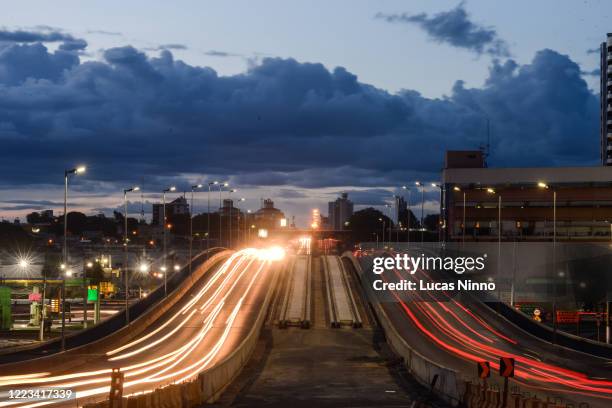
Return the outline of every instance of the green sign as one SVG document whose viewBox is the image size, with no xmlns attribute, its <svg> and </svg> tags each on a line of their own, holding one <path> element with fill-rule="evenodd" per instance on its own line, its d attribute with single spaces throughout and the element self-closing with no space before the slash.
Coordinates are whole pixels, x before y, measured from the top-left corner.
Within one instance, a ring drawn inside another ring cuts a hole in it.
<svg viewBox="0 0 612 408">
<path fill-rule="evenodd" d="M 5 330 L 9 330 L 12 326 L 11 303 L 11 288 L 4 286 L 0 286 L 0 329 Z"/>
<path fill-rule="evenodd" d="M 90 301 L 97 301 L 98 299 L 98 290 L 96 289 L 88 289 L 87 300 Z"/>
</svg>

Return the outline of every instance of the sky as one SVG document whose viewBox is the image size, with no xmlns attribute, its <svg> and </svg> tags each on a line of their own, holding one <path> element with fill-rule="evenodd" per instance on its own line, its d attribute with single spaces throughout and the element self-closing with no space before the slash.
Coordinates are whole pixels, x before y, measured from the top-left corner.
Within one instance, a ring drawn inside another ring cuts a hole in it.
<svg viewBox="0 0 612 408">
<path fill-rule="evenodd" d="M 598 160 L 598 46 L 610 29 L 610 13 L 602 1 L 446 1 L 412 1 L 256 2 L 184 1 L 177 5 L 156 1 L 65 1 L 60 4 L 41 1 L 21 1 L 4 9 L 0 27 L 0 216 L 8 220 L 36 210 L 61 207 L 63 169 L 82 163 L 88 165 L 88 174 L 71 179 L 71 207 L 90 213 L 111 212 L 121 204 L 123 188 L 137 184 L 143 187 L 142 201 L 155 202 L 164 187 L 176 184 L 180 192 L 199 182 L 224 179 L 240 190 L 234 195 L 247 198 L 244 208 L 258 209 L 260 197 L 271 197 L 281 209 L 304 225 L 310 208 L 322 208 L 341 191 L 347 191 L 359 207 L 388 202 L 398 187 L 419 180 L 438 181 L 445 149 L 477 149 L 486 139 L 486 121 L 491 121 L 490 166 L 596 165 Z M 426 196 L 428 211 L 435 211 L 437 192 L 430 188 Z M 206 194 L 196 194 L 196 210 L 205 208 Z M 133 195 L 131 208 L 139 210 L 141 197 Z"/>
</svg>

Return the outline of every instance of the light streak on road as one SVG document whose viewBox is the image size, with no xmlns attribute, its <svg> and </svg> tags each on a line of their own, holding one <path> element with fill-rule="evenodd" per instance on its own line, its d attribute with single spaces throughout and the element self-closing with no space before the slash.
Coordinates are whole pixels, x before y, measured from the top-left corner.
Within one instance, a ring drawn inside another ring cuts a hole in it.
<svg viewBox="0 0 612 408">
<path fill-rule="evenodd" d="M 239 344 L 247 328 L 242 324 L 234 325 L 240 315 L 241 322 L 252 322 L 259 310 L 259 303 L 269 288 L 266 283 L 272 271 L 271 264 L 285 257 L 282 248 L 255 249 L 249 248 L 237 252 L 207 277 L 201 288 L 194 290 L 194 295 L 175 312 L 168 314 L 154 326 L 126 344 L 109 344 L 109 349 L 94 357 L 92 362 L 85 358 L 74 368 L 61 368 L 66 358 L 60 355 L 48 358 L 45 365 L 57 360 L 58 368 L 50 372 L 20 373 L 17 368 L 11 368 L 14 374 L 0 377 L 0 391 L 5 387 L 17 385 L 21 388 L 26 388 L 30 385 L 49 387 L 63 387 L 73 389 L 80 405 L 105 398 L 110 390 L 110 374 L 113 367 L 119 367 L 125 376 L 124 395 L 148 392 L 165 385 L 182 382 L 196 376 L 200 372 L 214 365 L 216 361 L 227 355 Z M 73 406 L 75 402 L 59 401 L 40 401 L 27 403 L 16 401 L 0 401 L 0 407 L 13 406 L 32 407 L 66 403 Z"/>
<path fill-rule="evenodd" d="M 496 330 L 479 315 L 476 309 L 471 309 L 445 292 L 443 300 L 426 291 L 416 291 L 409 294 L 414 297 L 407 301 L 401 298 L 395 290 L 391 292 L 404 314 L 427 339 L 440 348 L 457 357 L 470 362 L 489 361 L 493 370 L 499 369 L 498 361 L 501 356 L 514 358 L 517 363 L 514 381 L 529 388 L 563 394 L 576 394 L 602 400 L 612 400 L 612 381 L 605 378 L 591 379 L 584 373 L 568 369 L 556 364 L 542 362 L 542 360 L 523 355 L 523 346 L 515 339 Z M 433 281 L 432 277 L 423 270 L 419 270 L 417 275 L 404 274 L 394 269 L 396 279 L 411 279 L 415 281 L 422 279 Z M 389 277 L 381 276 L 385 281 L 389 282 Z M 549 350 L 550 344 L 541 345 Z"/>
</svg>

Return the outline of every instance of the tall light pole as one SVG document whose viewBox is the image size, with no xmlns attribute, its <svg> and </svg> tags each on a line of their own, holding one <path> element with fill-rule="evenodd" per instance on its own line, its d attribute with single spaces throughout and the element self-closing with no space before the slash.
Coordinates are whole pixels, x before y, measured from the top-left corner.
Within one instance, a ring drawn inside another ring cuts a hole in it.
<svg viewBox="0 0 612 408">
<path fill-rule="evenodd" d="M 233 193 L 237 191 L 236 189 L 232 189 L 228 191 L 228 197 L 230 200 L 229 214 L 228 231 L 228 248 L 231 248 L 232 232 L 232 220 L 233 206 L 233 202 L 231 199 L 231 193 Z"/>
<path fill-rule="evenodd" d="M 210 204 L 210 197 L 211 189 L 213 185 L 218 185 L 219 183 L 218 181 L 208 182 L 208 186 L 207 207 L 207 260 L 209 256 L 210 244 L 210 209 L 211 211 Z"/>
<path fill-rule="evenodd" d="M 389 204 L 385 204 L 385 207 L 388 211 L 390 222 L 388 228 L 388 238 L 389 246 L 391 245 L 392 235 L 391 237 L 391 232 L 392 214 L 392 206 Z"/>
<path fill-rule="evenodd" d="M 498 197 L 498 216 L 497 227 L 498 243 L 497 266 L 497 270 L 498 280 L 501 280 L 501 232 L 502 230 L 501 217 L 502 199 L 501 194 L 497 193 Z M 496 194 L 495 189 L 491 188 L 487 188 L 486 190 L 488 194 Z M 498 284 L 498 299 L 501 303 L 501 288 Z"/>
<path fill-rule="evenodd" d="M 244 202 L 247 200 L 243 197 L 240 197 L 237 202 L 238 204 L 236 205 L 238 210 L 238 215 L 236 224 L 237 226 L 236 241 L 238 242 L 240 239 L 240 204 L 238 203 Z"/>
<path fill-rule="evenodd" d="M 228 187 L 229 183 L 228 182 L 218 183 L 219 191 L 219 246 L 221 246 L 222 228 L 222 207 L 223 209 L 222 200 L 222 191 L 223 187 Z"/>
<path fill-rule="evenodd" d="M 166 237 L 167 233 L 166 232 L 167 228 L 166 221 L 166 193 L 176 191 L 176 186 L 171 186 L 171 187 L 164 189 L 162 193 L 163 213 L 162 217 L 163 239 L 163 258 L 162 267 L 164 274 L 164 296 L 167 296 L 167 264 L 166 266 L 167 258 L 167 250 Z"/>
<path fill-rule="evenodd" d="M 252 212 L 249 208 L 245 213 L 244 226 L 244 234 L 245 246 L 248 245 L 248 224 L 247 226 L 248 219 L 248 215 Z"/>
<path fill-rule="evenodd" d="M 421 242 L 423 245 L 424 239 L 424 223 L 423 225 L 424 217 L 424 184 L 419 181 L 416 181 L 415 184 L 417 187 L 421 187 L 421 215 L 420 220 L 421 238 Z"/>
<path fill-rule="evenodd" d="M 443 187 L 441 183 L 437 183 L 433 182 L 435 183 L 431 183 L 431 187 L 438 188 L 440 193 L 439 197 L 440 205 L 440 218 L 438 223 L 439 225 L 439 233 L 441 236 L 443 242 L 445 242 L 445 235 L 446 231 L 445 230 L 446 226 L 445 207 L 443 193 Z"/>
<path fill-rule="evenodd" d="M 463 214 L 462 221 L 462 246 L 466 245 L 465 244 L 466 218 L 466 192 L 461 189 L 460 187 L 454 185 L 453 190 L 457 192 L 462 192 L 463 198 L 463 205 L 462 209 Z"/>
<path fill-rule="evenodd" d="M 384 250 L 385 243 L 384 238 L 385 240 L 385 221 L 382 217 L 378 220 L 382 222 L 382 240 L 381 238 L 383 248 Z"/>
<path fill-rule="evenodd" d="M 86 172 L 86 166 L 80 166 L 75 168 L 66 170 L 64 172 L 64 222 L 63 257 L 63 268 L 67 271 L 69 270 L 68 261 L 67 232 L 67 207 L 68 185 L 69 176 L 73 174 L 77 175 Z M 65 351 L 65 311 L 66 307 L 65 300 L 65 274 L 62 280 L 62 286 L 61 290 L 62 296 L 62 313 L 61 336 L 61 349 Z"/>
<path fill-rule="evenodd" d="M 553 278 L 556 282 L 557 271 L 556 260 L 556 221 L 557 213 L 556 209 L 557 193 L 556 189 L 552 189 L 553 193 L 553 262 L 552 260 L 553 268 Z M 557 326 L 558 324 L 556 315 L 557 313 L 557 285 L 555 282 L 553 293 L 553 339 L 552 343 L 556 344 Z M 547 183 L 543 182 L 538 182 L 537 187 L 543 189 L 550 189 L 550 187 Z M 607 325 L 606 331 L 609 332 L 609 328 Z M 609 317 L 606 324 L 609 325 Z"/>
<path fill-rule="evenodd" d="M 192 258 L 193 236 L 193 214 L 195 214 L 194 207 L 194 192 L 196 189 L 200 189 L 204 186 L 201 184 L 191 185 L 191 192 L 190 215 L 190 227 L 189 232 L 190 230 L 189 249 L 189 273 L 191 276 L 192 270 Z"/>
<path fill-rule="evenodd" d="M 128 214 L 127 197 L 127 193 L 139 191 L 141 187 L 136 186 L 123 190 L 124 196 L 124 265 L 125 297 L 125 302 L 126 324 L 130 324 L 129 311 L 129 297 L 128 293 L 129 291 L 128 266 L 129 262 L 128 245 L 129 238 L 128 237 Z"/>
<path fill-rule="evenodd" d="M 409 248 L 410 244 L 410 237 L 411 217 L 412 213 L 411 208 L 411 190 L 408 186 L 404 185 L 403 187 L 402 185 L 402 189 L 407 191 L 408 195 L 407 209 L 408 211 L 407 218 L 407 245 Z"/>
</svg>

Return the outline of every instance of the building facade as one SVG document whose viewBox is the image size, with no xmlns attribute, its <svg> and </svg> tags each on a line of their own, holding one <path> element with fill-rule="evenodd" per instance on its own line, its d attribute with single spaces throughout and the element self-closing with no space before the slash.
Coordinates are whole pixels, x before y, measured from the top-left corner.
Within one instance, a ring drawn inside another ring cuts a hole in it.
<svg viewBox="0 0 612 408">
<path fill-rule="evenodd" d="M 341 230 L 348 229 L 347 223 L 349 219 L 353 214 L 353 203 L 348 198 L 348 193 L 342 193 L 341 196 L 334 201 L 328 203 L 328 213 L 329 223 L 330 229 L 335 230 Z"/>
<path fill-rule="evenodd" d="M 166 203 L 166 218 L 171 218 L 176 215 L 189 214 L 189 204 L 184 196 L 181 196 L 170 202 Z M 163 204 L 157 203 L 152 205 L 152 224 L 157 226 L 162 225 L 161 221 L 163 217 Z"/>
<path fill-rule="evenodd" d="M 558 241 L 612 241 L 612 167 L 593 167 L 523 168 L 444 168 L 443 173 L 443 187 L 446 192 L 442 215 L 446 223 L 445 238 L 449 241 L 482 241 L 502 239 L 507 241 L 522 240 L 546 241 L 552 240 L 555 233 Z"/>
</svg>

